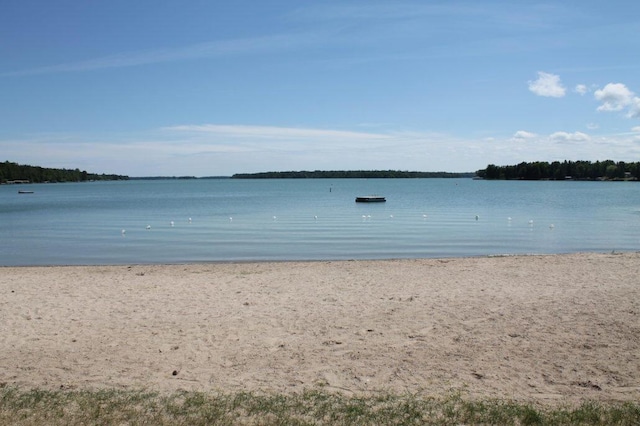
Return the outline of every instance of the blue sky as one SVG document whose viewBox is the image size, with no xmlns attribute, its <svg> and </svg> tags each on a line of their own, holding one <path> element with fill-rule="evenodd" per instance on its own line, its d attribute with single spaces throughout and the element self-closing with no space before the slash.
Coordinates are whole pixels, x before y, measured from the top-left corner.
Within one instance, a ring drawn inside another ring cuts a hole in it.
<svg viewBox="0 0 640 426">
<path fill-rule="evenodd" d="M 4 0 L 0 8 L 0 161 L 137 176 L 160 175 L 230 175 L 234 173 L 287 170 L 387 169 L 429 171 L 475 171 L 490 163 L 504 165 L 525 161 L 586 160 L 640 161 L 640 3 L 623 1 L 332 1 L 255 0 L 215 1 L 150 1 Z"/>
</svg>

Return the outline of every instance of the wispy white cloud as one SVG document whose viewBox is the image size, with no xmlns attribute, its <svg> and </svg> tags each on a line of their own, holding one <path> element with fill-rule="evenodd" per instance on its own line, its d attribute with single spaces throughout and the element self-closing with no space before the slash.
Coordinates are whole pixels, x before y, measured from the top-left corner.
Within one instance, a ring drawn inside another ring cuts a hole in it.
<svg viewBox="0 0 640 426">
<path fill-rule="evenodd" d="M 518 131 L 513 135 L 512 139 L 516 141 L 520 140 L 525 140 L 534 138 L 538 136 L 538 135 L 534 133 L 521 130 L 519 131 Z"/>
<path fill-rule="evenodd" d="M 516 139 L 512 137 L 503 139 L 497 138 L 491 141 L 492 148 L 484 150 L 480 153 L 485 159 L 487 154 L 491 156 L 491 163 L 498 164 L 516 164 L 522 161 L 551 161 L 574 160 L 588 160 L 593 161 L 607 159 L 616 159 L 624 161 L 636 161 L 640 156 L 640 133 L 625 133 L 605 134 L 595 137 L 580 131 L 571 132 L 563 131 L 558 131 L 547 135 L 527 133 L 535 136 Z"/>
<path fill-rule="evenodd" d="M 97 58 L 4 73 L 0 75 L 5 76 L 34 75 L 54 73 L 77 72 L 88 71 L 111 68 L 119 68 L 178 61 L 239 54 L 274 52 L 299 49 L 315 44 L 321 36 L 320 32 L 306 33 L 294 33 L 257 37 L 214 41 L 172 48 L 114 54 Z"/>
<path fill-rule="evenodd" d="M 374 133 L 332 130 L 289 127 L 264 126 L 230 125 L 202 124 L 204 125 L 184 125 L 172 126 L 163 128 L 164 131 L 195 133 L 214 135 L 237 138 L 276 139 L 294 139 L 299 140 L 318 139 L 344 141 L 345 140 L 369 140 L 388 140 L 390 137 L 384 134 Z"/>
<path fill-rule="evenodd" d="M 113 135 L 97 137 L 85 134 L 15 140 L 0 140 L 0 150 L 15 161 L 52 167 L 77 167 L 90 171 L 126 174 L 137 176 L 160 175 L 185 175 L 206 176 L 270 170 L 335 169 L 387 169 L 441 171 L 472 171 L 485 165 L 477 161 L 483 148 L 481 143 L 443 134 L 403 131 L 379 133 L 324 129 L 268 126 L 204 124 L 170 126 L 138 134 L 117 138 Z M 10 148 L 18 146 L 19 150 Z"/>
<path fill-rule="evenodd" d="M 571 133 L 560 131 L 552 134 L 548 137 L 552 141 L 561 143 L 574 142 L 581 142 L 590 141 L 591 137 L 587 134 L 580 132 L 575 132 Z"/>
<path fill-rule="evenodd" d="M 425 26 L 414 24 L 417 16 L 425 17 L 434 13 L 453 13 L 452 10 L 438 12 L 439 8 L 428 8 L 428 14 L 423 7 L 405 5 L 357 7 L 353 6 L 335 7 L 322 5 L 301 9 L 289 15 L 290 28 L 284 28 L 278 33 L 259 35 L 254 37 L 225 39 L 187 45 L 171 48 L 161 48 L 129 52 L 122 52 L 99 57 L 27 69 L 3 72 L 0 76 L 18 76 L 91 71 L 103 69 L 131 67 L 145 65 L 235 55 L 287 52 L 317 47 L 338 46 L 342 47 L 355 46 L 359 47 L 358 59 L 349 56 L 349 60 L 371 60 L 369 52 L 362 48 L 366 45 L 376 48 L 382 40 L 388 40 L 391 34 L 393 38 L 408 39 L 424 34 Z M 384 20 L 384 25 L 362 25 L 362 20 L 369 21 Z M 408 30 L 407 22 L 414 22 L 413 30 Z M 346 30 L 343 19 L 350 22 L 347 26 L 351 30 Z M 463 13 L 463 9 L 457 9 L 457 13 Z M 311 21 L 316 24 L 302 25 Z"/>
<path fill-rule="evenodd" d="M 560 131 L 547 135 L 521 130 L 510 136 L 483 136 L 478 139 L 439 133 L 400 130 L 380 132 L 362 132 L 346 130 L 291 127 L 213 124 L 166 126 L 137 134 L 115 135 L 65 134 L 38 135 L 18 140 L 0 140 L 0 151 L 13 161 L 50 167 L 80 168 L 91 172 L 128 174 L 134 176 L 167 175 L 192 175 L 196 176 L 227 175 L 235 173 L 278 170 L 392 169 L 434 171 L 474 171 L 490 164 L 516 164 L 522 161 L 591 160 L 611 158 L 634 162 L 640 156 L 640 128 L 636 127 L 630 133 L 603 135 L 596 139 L 585 133 Z"/>
<path fill-rule="evenodd" d="M 567 89 L 561 84 L 560 77 L 556 75 L 540 71 L 538 74 L 538 79 L 529 82 L 529 90 L 538 96 L 551 97 L 564 97 Z"/>
<path fill-rule="evenodd" d="M 451 24 L 458 25 L 464 25 L 468 28 L 495 27 L 503 27 L 523 29 L 533 28 L 534 29 L 547 28 L 559 21 L 562 14 L 562 6 L 546 6 L 546 7 L 523 5 L 516 7 L 491 8 L 481 4 L 454 2 L 437 4 L 424 2 L 416 3 L 396 2 L 392 4 L 378 2 L 360 5 L 348 4 L 330 4 L 319 3 L 296 10 L 287 16 L 291 19 L 307 23 L 312 22 L 351 22 L 360 25 L 364 22 L 396 21 L 413 22 L 421 19 L 428 18 L 432 24 L 430 28 L 452 31 Z"/>
<path fill-rule="evenodd" d="M 575 86 L 574 91 L 579 94 L 582 95 L 586 94 L 589 90 L 589 89 L 586 85 L 582 84 L 579 84 Z"/>
<path fill-rule="evenodd" d="M 553 26 L 560 19 L 552 12 L 563 10 L 562 6 L 537 6 L 522 5 L 497 9 L 469 3 L 438 4 L 380 3 L 361 5 L 346 4 L 332 5 L 319 3 L 301 8 L 277 18 L 277 30 L 252 37 L 222 39 L 171 48 L 160 48 L 130 52 L 121 52 L 110 55 L 20 70 L 3 72 L 0 76 L 13 76 L 92 71 L 102 69 L 127 67 L 232 55 L 297 51 L 319 47 L 324 48 L 339 47 L 341 51 L 350 50 L 348 55 L 338 56 L 341 61 L 355 61 L 398 60 L 425 56 L 425 52 L 433 57 L 468 56 L 483 55 L 489 52 L 511 51 L 514 47 L 513 38 L 504 36 L 504 32 L 519 32 Z M 527 46 L 517 45 L 517 51 L 541 49 L 537 42 Z M 480 39 L 474 36 L 486 30 L 492 35 Z M 337 56 L 332 56 L 326 61 L 335 62 Z M 458 41 L 462 35 L 465 41 Z"/>
</svg>

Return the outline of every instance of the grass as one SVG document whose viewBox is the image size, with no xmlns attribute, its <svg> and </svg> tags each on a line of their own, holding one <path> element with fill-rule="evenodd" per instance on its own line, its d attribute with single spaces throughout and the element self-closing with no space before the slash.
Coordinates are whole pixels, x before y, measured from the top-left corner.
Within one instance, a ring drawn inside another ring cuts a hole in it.
<svg viewBox="0 0 640 426">
<path fill-rule="evenodd" d="M 544 408 L 526 404 L 499 400 L 472 401 L 463 399 L 458 393 L 439 398 L 405 395 L 384 394 L 373 396 L 349 396 L 315 390 L 294 394 L 271 394 L 243 392 L 229 394 L 193 392 L 178 392 L 164 395 L 152 392 L 108 390 L 90 391 L 61 391 L 27 390 L 5 387 L 0 390 L 0 424 L 9 425 L 229 425 L 487 425 L 640 425 L 640 402 L 606 404 L 586 402 L 576 407 Z"/>
</svg>

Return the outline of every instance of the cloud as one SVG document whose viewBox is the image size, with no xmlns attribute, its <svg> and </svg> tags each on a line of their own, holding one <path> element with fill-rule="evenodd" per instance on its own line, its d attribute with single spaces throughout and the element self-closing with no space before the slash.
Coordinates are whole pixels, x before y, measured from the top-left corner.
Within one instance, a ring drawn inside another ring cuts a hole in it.
<svg viewBox="0 0 640 426">
<path fill-rule="evenodd" d="M 608 83 L 603 89 L 595 90 L 594 95 L 595 99 L 603 103 L 596 109 L 599 111 L 619 111 L 631 104 L 634 98 L 634 93 L 627 88 L 624 84 L 618 83 Z"/>
<path fill-rule="evenodd" d="M 362 62 L 422 58 L 427 51 L 433 58 L 470 56 L 474 57 L 507 52 L 542 49 L 539 43 L 533 42 L 527 47 L 515 42 L 513 34 L 528 34 L 530 29 L 552 28 L 565 8 L 561 6 L 520 5 L 516 8 L 505 8 L 498 10 L 473 3 L 432 4 L 428 2 L 377 2 L 355 5 L 345 2 L 332 5 L 327 2 L 317 2 L 309 6 L 299 6 L 286 13 L 277 16 L 277 32 L 270 32 L 267 24 L 252 29 L 254 36 L 224 38 L 174 47 L 169 46 L 137 51 L 114 52 L 104 56 L 75 59 L 64 62 L 0 73 L 3 77 L 79 72 L 209 58 L 225 57 L 229 55 L 253 55 L 300 51 L 306 53 L 317 48 L 323 51 L 316 59 L 333 63 Z M 503 33 L 499 36 L 476 37 L 481 33 L 496 34 Z M 332 55 L 332 47 L 338 51 Z"/>
<path fill-rule="evenodd" d="M 594 98 L 602 103 L 597 109 L 597 111 L 603 111 L 607 112 L 612 111 L 620 111 L 627 109 L 625 116 L 628 118 L 640 118 L 640 97 L 635 96 L 634 92 L 630 90 L 623 83 L 609 83 L 602 89 L 596 90 L 594 93 Z"/>
<path fill-rule="evenodd" d="M 590 130 L 594 130 L 599 128 L 599 125 L 596 123 L 587 123 L 586 127 Z"/>
<path fill-rule="evenodd" d="M 627 112 L 627 117 L 632 118 L 640 118 L 640 98 L 638 97 L 634 97 L 631 102 L 628 113 Z"/>
<path fill-rule="evenodd" d="M 0 74 L 0 76 L 17 76 L 36 75 L 54 73 L 79 72 L 113 68 L 120 68 L 160 63 L 179 61 L 238 54 L 251 54 L 271 52 L 278 52 L 306 48 L 316 44 L 322 39 L 322 33 L 291 33 L 276 35 L 213 41 L 171 48 L 134 52 L 121 53 L 85 60 L 4 73 Z"/>
<path fill-rule="evenodd" d="M 167 126 L 134 133 L 92 134 L 67 134 L 59 133 L 35 134 L 18 139 L 0 139 L 0 151 L 11 161 L 48 167 L 76 168 L 99 173 L 115 173 L 136 176 L 207 176 L 276 170 L 295 170 L 386 169 L 434 171 L 473 171 L 491 164 L 516 164 L 522 161 L 599 160 L 610 158 L 632 161 L 640 157 L 640 125 L 625 133 L 603 134 L 593 137 L 581 132 L 559 132 L 543 135 L 524 130 L 507 135 L 481 135 L 476 138 L 460 137 L 456 135 L 398 129 L 394 131 L 365 131 L 284 126 L 205 124 Z"/>
<path fill-rule="evenodd" d="M 565 96 L 566 90 L 562 85 L 560 81 L 560 76 L 540 71 L 538 74 L 538 79 L 534 81 L 529 81 L 529 90 L 538 96 L 551 97 L 555 97 L 557 98 Z"/>
<path fill-rule="evenodd" d="M 532 139 L 538 136 L 537 134 L 521 130 L 516 132 L 515 132 L 511 139 L 513 141 L 523 141 L 528 139 Z"/>
<path fill-rule="evenodd" d="M 0 151 L 13 161 L 49 167 L 79 168 L 93 172 L 116 173 L 135 176 L 182 175 L 207 176 L 259 171 L 282 170 L 390 169 L 436 171 L 473 171 L 488 164 L 481 155 L 485 149 L 495 150 L 492 145 L 444 134 L 400 130 L 385 132 L 361 132 L 348 130 L 295 127 L 213 124 L 185 124 L 152 129 L 134 134 L 93 135 L 89 134 L 51 134 L 17 140 L 0 140 Z"/>
<path fill-rule="evenodd" d="M 561 143 L 574 142 L 583 142 L 591 140 L 590 136 L 586 134 L 581 132 L 577 132 L 571 133 L 560 131 L 561 132 L 556 132 L 550 135 L 549 139 L 555 142 Z"/>
<path fill-rule="evenodd" d="M 579 94 L 582 95 L 586 94 L 589 90 L 587 86 L 583 84 L 579 84 L 575 86 L 574 91 Z"/>
<path fill-rule="evenodd" d="M 166 127 L 162 129 L 166 131 L 196 133 L 215 135 L 237 138 L 276 139 L 297 140 L 319 139 L 344 141 L 379 140 L 389 139 L 388 135 L 377 133 L 358 132 L 348 131 L 286 127 L 268 126 L 228 125 L 203 124 L 205 125 L 185 125 Z"/>
</svg>

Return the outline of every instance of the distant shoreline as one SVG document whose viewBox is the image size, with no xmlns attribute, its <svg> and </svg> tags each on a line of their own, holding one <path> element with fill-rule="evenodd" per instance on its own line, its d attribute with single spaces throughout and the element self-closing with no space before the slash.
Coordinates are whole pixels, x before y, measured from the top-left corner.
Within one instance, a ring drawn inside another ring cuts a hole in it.
<svg viewBox="0 0 640 426">
<path fill-rule="evenodd" d="M 396 171 L 392 170 L 382 171 L 354 171 L 350 170 L 340 171 L 324 171 L 317 170 L 313 171 L 279 171 L 248 173 L 240 173 L 229 176 L 205 176 L 201 177 L 191 176 L 161 176 L 139 177 L 130 177 L 130 180 L 185 180 L 208 179 L 356 179 L 379 178 L 387 179 L 402 178 L 472 178 L 477 175 L 473 172 L 429 172 L 407 171 Z"/>
<path fill-rule="evenodd" d="M 341 170 L 327 171 L 316 170 L 314 171 L 293 171 L 249 173 L 235 174 L 230 177 L 233 179 L 320 179 L 334 178 L 345 179 L 354 178 L 358 179 L 367 178 L 471 178 L 475 176 L 475 172 L 429 172 L 409 171 L 387 170 Z"/>
</svg>

